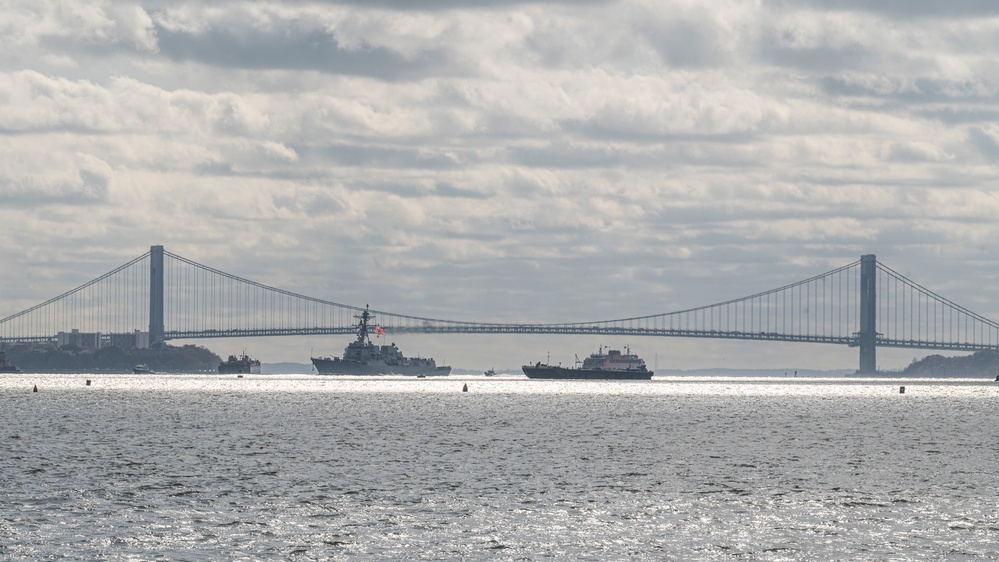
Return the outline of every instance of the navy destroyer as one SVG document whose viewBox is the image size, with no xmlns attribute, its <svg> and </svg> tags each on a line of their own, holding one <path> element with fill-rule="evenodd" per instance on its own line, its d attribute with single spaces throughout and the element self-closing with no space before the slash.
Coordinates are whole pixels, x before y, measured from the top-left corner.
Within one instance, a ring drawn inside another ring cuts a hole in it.
<svg viewBox="0 0 999 562">
<path fill-rule="evenodd" d="M 357 338 L 346 347 L 342 358 L 332 357 L 312 357 L 311 361 L 319 374 L 330 375 L 387 375 L 440 376 L 449 375 L 451 366 L 437 366 L 434 358 L 406 358 L 394 343 L 386 345 L 375 345 L 370 338 L 370 331 L 374 331 L 379 336 L 384 334 L 384 330 L 379 327 L 370 328 L 369 323 L 375 318 L 366 307 L 360 314 L 354 317 L 358 319 Z"/>
<path fill-rule="evenodd" d="M 577 357 L 577 366 L 572 368 L 548 365 L 538 362 L 534 365 L 526 365 L 522 367 L 523 371 L 528 378 L 537 379 L 581 379 L 604 380 L 650 380 L 654 373 L 648 370 L 643 359 L 632 353 L 628 347 L 623 355 L 620 350 L 610 349 L 605 355 L 602 345 L 599 352 L 592 354 L 580 364 Z"/>
</svg>

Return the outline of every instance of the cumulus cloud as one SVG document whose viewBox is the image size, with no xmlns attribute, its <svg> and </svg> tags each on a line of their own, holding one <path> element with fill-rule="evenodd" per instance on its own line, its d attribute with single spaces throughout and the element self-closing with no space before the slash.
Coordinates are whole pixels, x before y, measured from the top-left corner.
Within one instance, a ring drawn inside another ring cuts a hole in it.
<svg viewBox="0 0 999 562">
<path fill-rule="evenodd" d="M 60 155 L 54 157 L 33 154 L 10 147 L 4 152 L 10 157 L 21 157 L 16 160 L 12 159 L 0 169 L 0 199 L 8 205 L 16 207 L 37 207 L 54 204 L 79 204 L 88 206 L 107 202 L 113 171 L 107 163 L 90 154 Z"/>
<path fill-rule="evenodd" d="M 973 144 L 981 153 L 986 158 L 994 163 L 999 161 L 999 131 L 996 131 L 994 127 L 974 127 L 969 130 L 970 139 Z"/>
<path fill-rule="evenodd" d="M 47 0 L 30 1 L 14 0 L 5 9 L 5 25 L 1 28 L 7 41 L 21 48 L 38 46 L 55 51 L 63 49 L 94 49 L 106 51 L 122 49 L 134 52 L 154 52 L 156 48 L 156 38 L 151 17 L 144 7 L 136 3 L 125 3 L 103 0 L 92 2 L 70 3 Z"/>
<path fill-rule="evenodd" d="M 988 0 L 955 0 L 948 2 L 939 2 L 932 0 L 808 0 L 804 2 L 792 2 L 788 0 L 767 0 L 767 4 L 774 7 L 784 9 L 810 6 L 816 9 L 825 10 L 872 12 L 903 19 L 929 17 L 962 18 L 987 17 L 999 15 L 999 6 Z"/>
<path fill-rule="evenodd" d="M 396 79 L 424 77 L 446 67 L 446 60 L 442 53 L 432 50 L 423 51 L 409 56 L 384 47 L 366 44 L 354 49 L 343 48 L 334 33 L 321 29 L 313 29 L 302 32 L 295 30 L 275 30 L 262 33 L 258 30 L 248 30 L 238 34 L 229 29 L 209 30 L 198 33 L 175 33 L 160 29 L 159 34 L 159 47 L 163 55 L 181 61 L 192 61 L 217 66 L 256 69 L 312 70 L 332 73 L 369 76 L 384 79 Z"/>
<path fill-rule="evenodd" d="M 0 25 L 0 221 L 43 245 L 51 236 L 53 215 L 64 220 L 69 243 L 52 244 L 53 260 L 71 260 L 76 247 L 100 247 L 110 267 L 155 244 L 224 270 L 315 296 L 413 314 L 474 320 L 582 321 L 688 308 L 773 288 L 876 253 L 930 287 L 947 286 L 950 299 L 999 299 L 976 275 L 999 275 L 996 225 L 997 85 L 991 48 L 999 23 L 994 2 L 716 2 L 467 0 L 210 3 L 114 1 L 18 2 Z M 25 288 L 0 271 L 0 287 L 16 287 L 15 301 L 42 301 L 69 288 L 58 284 Z M 16 262 L 30 251 L 0 238 L 0 256 Z M 649 342 L 664 351 L 700 342 Z M 274 344 L 274 359 L 301 360 Z M 999 317 L 986 303 L 980 314 Z M 474 364 L 480 357 L 452 358 Z"/>
</svg>

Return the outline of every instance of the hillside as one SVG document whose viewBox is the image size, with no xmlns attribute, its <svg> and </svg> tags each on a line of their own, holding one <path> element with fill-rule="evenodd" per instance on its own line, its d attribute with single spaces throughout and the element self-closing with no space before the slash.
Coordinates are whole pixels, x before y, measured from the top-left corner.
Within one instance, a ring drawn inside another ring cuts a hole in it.
<svg viewBox="0 0 999 562">
<path fill-rule="evenodd" d="M 984 377 L 993 378 L 999 375 L 999 352 L 993 351 L 980 351 L 971 355 L 952 357 L 946 357 L 939 355 L 931 355 L 914 361 L 900 373 L 906 376 L 937 377 Z"/>
<path fill-rule="evenodd" d="M 10 347 L 5 350 L 9 361 L 23 372 L 28 373 L 130 373 L 136 364 L 145 364 L 157 373 L 192 373 L 210 371 L 215 373 L 222 358 L 206 348 L 194 345 L 166 346 L 160 349 L 122 349 L 114 347 L 106 347 L 98 349 L 81 349 L 70 345 L 59 348 L 52 346 L 33 346 L 20 345 Z"/>
</svg>

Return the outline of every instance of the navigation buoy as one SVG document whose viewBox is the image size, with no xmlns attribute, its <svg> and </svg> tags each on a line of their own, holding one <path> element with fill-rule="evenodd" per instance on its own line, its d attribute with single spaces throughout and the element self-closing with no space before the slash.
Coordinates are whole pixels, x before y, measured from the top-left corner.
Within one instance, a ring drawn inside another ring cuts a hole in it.
<svg viewBox="0 0 999 562">
<path fill-rule="evenodd" d="M 899 391 L 900 394 L 904 394 L 905 392 L 905 386 L 900 386 Z"/>
<path fill-rule="evenodd" d="M 92 380 L 88 379 L 86 381 L 86 386 L 91 386 L 91 381 Z"/>
<path fill-rule="evenodd" d="M 463 385 L 462 392 L 468 392 L 468 387 L 467 383 Z"/>
<path fill-rule="evenodd" d="M 38 391 L 37 385 L 34 385 L 33 390 L 33 392 L 37 393 Z"/>
</svg>

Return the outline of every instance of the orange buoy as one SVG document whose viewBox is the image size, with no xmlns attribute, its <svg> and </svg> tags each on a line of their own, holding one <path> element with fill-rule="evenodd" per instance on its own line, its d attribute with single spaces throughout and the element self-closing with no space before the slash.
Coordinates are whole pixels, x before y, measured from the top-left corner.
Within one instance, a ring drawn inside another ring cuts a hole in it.
<svg viewBox="0 0 999 562">
<path fill-rule="evenodd" d="M 468 387 L 467 383 L 463 385 L 462 393 L 463 392 L 468 392 Z"/>
</svg>

